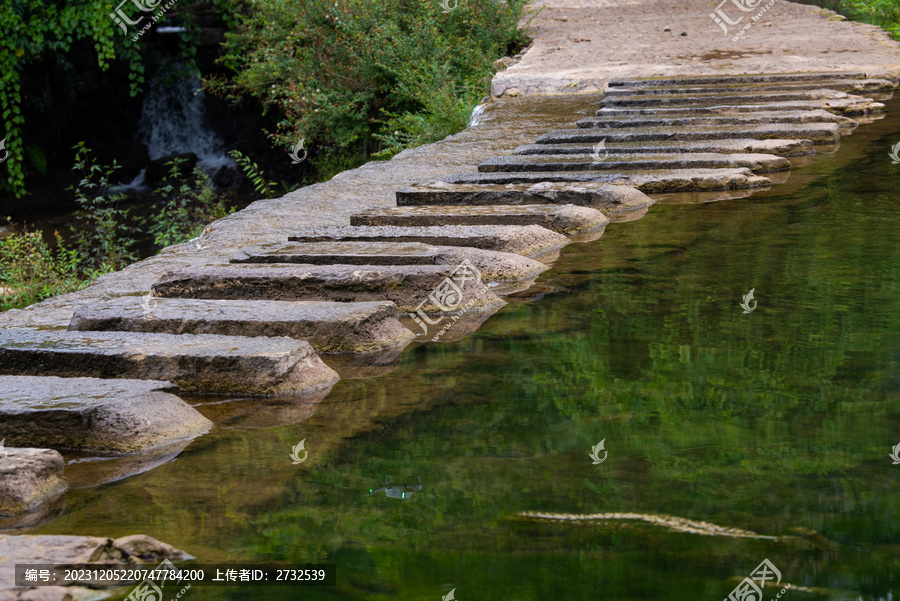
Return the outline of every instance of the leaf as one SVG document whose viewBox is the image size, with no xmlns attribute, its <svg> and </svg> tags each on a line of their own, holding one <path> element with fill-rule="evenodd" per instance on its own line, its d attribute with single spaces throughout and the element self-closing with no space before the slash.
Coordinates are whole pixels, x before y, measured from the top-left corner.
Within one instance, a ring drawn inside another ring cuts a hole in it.
<svg viewBox="0 0 900 601">
<path fill-rule="evenodd" d="M 39 147 L 35 146 L 26 146 L 25 149 L 35 168 L 41 175 L 46 175 L 47 171 L 47 163 L 45 155 Z"/>
</svg>

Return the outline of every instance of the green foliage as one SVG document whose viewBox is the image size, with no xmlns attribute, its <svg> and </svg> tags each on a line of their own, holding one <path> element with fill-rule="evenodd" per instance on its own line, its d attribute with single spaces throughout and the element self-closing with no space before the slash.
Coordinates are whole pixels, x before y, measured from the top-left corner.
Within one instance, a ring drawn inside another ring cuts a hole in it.
<svg viewBox="0 0 900 601">
<path fill-rule="evenodd" d="M 241 15 L 243 28 L 226 36 L 226 53 L 220 62 L 237 73 L 233 79 L 211 78 L 205 82 L 206 88 L 235 102 L 248 93 L 279 119 L 276 131 L 269 134 L 276 143 L 290 149 L 300 137 L 314 142 L 324 166 L 334 161 L 333 156 L 347 154 L 389 156 L 405 148 L 435 141 L 464 128 L 470 110 L 486 92 L 495 59 L 526 44 L 525 33 L 517 28 L 527 0 L 460 1 L 455 9 L 445 14 L 438 2 L 351 0 L 260 0 Z"/>
<path fill-rule="evenodd" d="M 244 154 L 237 150 L 231 150 L 228 154 L 234 158 L 243 171 L 246 177 L 251 181 L 256 192 L 265 198 L 270 198 L 274 197 L 276 192 L 274 183 L 266 180 L 257 164 Z"/>
<path fill-rule="evenodd" d="M 154 243 L 163 247 L 187 241 L 200 235 L 207 223 L 226 216 L 234 211 L 233 207 L 229 208 L 223 199 L 216 194 L 208 175 L 195 167 L 191 177 L 185 177 L 180 166 L 184 159 L 176 158 L 168 164 L 170 172 L 161 188 L 155 191 L 170 200 L 159 210 L 154 212 L 149 219 L 149 233 L 154 236 Z"/>
<path fill-rule="evenodd" d="M 883 26 L 887 29 L 892 32 L 895 38 L 900 39 L 900 3 L 896 0 L 848 0 L 846 5 L 849 10 L 870 15 L 884 22 Z"/>
<path fill-rule="evenodd" d="M 72 292 L 85 286 L 88 282 L 81 278 L 78 271 L 79 260 L 77 250 L 66 247 L 59 233 L 55 233 L 56 251 L 43 240 L 42 233 L 26 231 L 13 234 L 0 241 L 0 281 L 3 287 L 0 297 L 0 310 L 23 307 L 56 295 Z"/>
<path fill-rule="evenodd" d="M 0 138 L 6 137 L 10 157 L 4 164 L 8 172 L 5 188 L 11 190 L 18 198 L 24 195 L 25 164 L 23 160 L 26 150 L 23 112 L 23 85 L 35 65 L 45 61 L 72 67 L 72 54 L 79 40 L 91 40 L 100 67 L 105 70 L 115 58 L 126 60 L 130 67 L 131 93 L 136 96 L 143 81 L 143 64 L 136 48 L 132 44 L 127 45 L 109 16 L 110 6 L 106 0 L 72 0 L 62 3 L 49 0 L 15 0 L 0 3 L 0 118 L 3 130 Z M 37 170 L 42 173 L 41 156 L 31 152 L 30 156 Z"/>
<path fill-rule="evenodd" d="M 81 225 L 76 237 L 84 268 L 104 273 L 121 269 L 138 258 L 131 249 L 136 241 L 131 236 L 133 230 L 128 223 L 130 211 L 119 206 L 126 197 L 124 193 L 110 193 L 110 178 L 119 167 L 115 162 L 110 166 L 96 165 L 89 149 L 81 142 L 74 147 L 76 154 L 74 169 L 82 174 L 79 184 L 69 187 L 74 191 L 80 210 L 75 214 Z"/>
</svg>

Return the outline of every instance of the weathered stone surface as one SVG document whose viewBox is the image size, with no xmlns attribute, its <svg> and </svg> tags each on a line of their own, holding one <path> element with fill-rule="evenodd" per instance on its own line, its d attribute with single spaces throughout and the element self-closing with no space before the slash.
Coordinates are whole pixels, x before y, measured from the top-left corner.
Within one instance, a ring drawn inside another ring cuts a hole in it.
<svg viewBox="0 0 900 601">
<path fill-rule="evenodd" d="M 754 112 L 743 114 L 724 115 L 698 113 L 693 115 L 687 114 L 675 116 L 656 115 L 634 116 L 602 116 L 581 118 L 575 125 L 580 128 L 597 128 L 601 129 L 651 127 L 676 127 L 702 125 L 714 126 L 731 125 L 747 125 L 775 123 L 800 123 L 833 122 L 844 128 L 856 127 L 858 123 L 850 118 L 823 110 L 813 110 L 809 111 L 790 111 Z"/>
<path fill-rule="evenodd" d="M 0 533 L 9 534 L 25 533 L 35 528 L 52 522 L 65 512 L 67 504 L 67 494 L 62 494 L 33 508 L 26 513 L 10 516 L 0 517 Z M 70 487 L 73 488 L 67 469 L 66 478 Z"/>
<path fill-rule="evenodd" d="M 811 83 L 811 82 L 758 83 L 750 82 L 691 84 L 674 84 L 670 82 L 648 86 L 635 83 L 625 86 L 611 86 L 605 91 L 605 96 L 635 96 L 674 95 L 743 94 L 786 92 L 812 91 L 825 89 L 856 94 L 869 93 L 890 92 L 896 87 L 894 83 L 884 79 L 848 80 L 835 79 Z"/>
<path fill-rule="evenodd" d="M 0 437 L 10 445 L 116 453 L 133 453 L 196 437 L 207 432 L 211 424 L 178 397 L 165 391 L 173 389 L 169 382 L 87 378 L 65 378 L 46 376 L 0 376 Z M 53 373 L 52 354 L 33 357 L 32 372 Z M 36 336 L 23 346 L 33 348 L 41 344 L 53 345 L 59 339 L 53 336 Z M 87 363 L 85 355 L 78 355 L 77 360 Z M 54 332 L 36 334 L 60 334 Z"/>
<path fill-rule="evenodd" d="M 602 107 L 638 106 L 679 106 L 764 103 L 775 102 L 787 102 L 829 99 L 848 99 L 850 95 L 836 90 L 820 89 L 807 91 L 785 92 L 726 93 L 720 94 L 678 94 L 654 96 L 646 96 L 638 95 L 605 97 L 601 102 Z"/>
<path fill-rule="evenodd" d="M 131 299 L 119 298 L 103 302 L 81 306 L 76 311 L 69 326 L 69 330 L 120 331 L 177 334 L 209 334 L 233 336 L 248 336 L 287 337 L 308 341 L 317 352 L 370 352 L 409 343 L 414 337 L 399 323 L 397 307 L 388 301 L 357 303 L 159 298 L 152 313 L 145 315 L 143 309 Z"/>
<path fill-rule="evenodd" d="M 192 439 L 185 439 L 143 450 L 139 453 L 111 457 L 105 454 L 99 455 L 95 452 L 75 451 L 67 451 L 68 464 L 65 469 L 65 475 L 70 489 L 89 488 L 117 481 L 152 470 L 173 460 L 191 443 Z M 221 397 L 217 395 L 211 397 L 203 396 L 221 401 Z M 74 457 L 78 457 L 78 461 L 70 461 Z M 245 400 L 249 397 L 241 397 Z"/>
<path fill-rule="evenodd" d="M 610 88 L 621 87 L 648 87 L 661 86 L 682 87 L 694 85 L 741 85 L 758 83 L 773 84 L 797 82 L 798 83 L 813 83 L 820 87 L 822 83 L 835 80 L 848 81 L 869 79 L 872 75 L 866 71 L 849 71 L 844 71 L 759 73 L 755 74 L 732 74 L 669 76 L 645 78 L 615 78 L 610 80 L 608 84 Z M 888 77 L 888 73 L 879 73 L 877 77 Z"/>
<path fill-rule="evenodd" d="M 637 153 L 608 155 L 604 160 L 596 161 L 589 157 L 568 154 L 531 156 L 527 155 L 518 155 L 494 157 L 480 164 L 478 170 L 483 173 L 498 172 L 539 172 L 608 170 L 627 171 L 631 170 L 745 168 L 757 173 L 764 173 L 791 169 L 791 162 L 783 157 L 758 153 L 743 154 L 739 153 L 726 154 L 710 153 L 678 153 L 662 154 Z"/>
<path fill-rule="evenodd" d="M 558 250 L 570 243 L 567 237 L 537 225 L 525 226 L 448 226 L 414 227 L 375 226 L 365 227 L 341 226 L 328 226 L 298 230 L 295 235 L 288 236 L 289 241 L 306 242 L 318 242 L 334 240 L 384 242 L 415 242 L 443 246 L 464 246 L 518 254 L 528 257 L 540 257 Z M 444 204 L 440 203 L 406 203 L 401 201 L 402 191 L 397 193 L 397 204 Z M 462 204 L 480 204 L 474 202 Z"/>
<path fill-rule="evenodd" d="M 567 204 L 591 207 L 609 216 L 645 209 L 654 203 L 647 195 L 632 187 L 599 183 L 567 183 L 545 182 L 532 185 L 524 184 L 488 185 L 472 184 L 450 184 L 443 181 L 405 188 L 397 192 L 397 205 L 402 206 L 433 205 L 506 205 L 541 204 Z"/>
<path fill-rule="evenodd" d="M 376 301 L 388 300 L 395 303 L 401 312 L 412 310 L 430 295 L 455 269 L 451 266 L 353 266 L 343 265 L 321 266 L 286 264 L 231 264 L 217 267 L 189 268 L 167 274 L 154 286 L 154 292 L 165 296 L 191 298 L 332 301 L 345 302 Z M 504 303 L 495 295 L 489 292 L 483 296 L 485 307 Z M 468 280 L 463 291 L 483 289 L 485 284 Z M 423 308 L 428 313 L 439 313 L 442 309 L 427 301 Z"/>
<path fill-rule="evenodd" d="M 643 142 L 665 140 L 701 140 L 724 139 L 804 139 L 819 143 L 833 143 L 840 139 L 840 127 L 833 123 L 775 124 L 746 126 L 717 126 L 623 128 L 612 130 L 583 129 L 559 130 L 547 133 L 537 138 L 536 144 L 558 144 L 610 142 Z"/>
<path fill-rule="evenodd" d="M 231 260 L 235 263 L 290 263 L 313 264 L 380 265 L 459 265 L 466 259 L 481 272 L 481 277 L 488 281 L 523 280 L 533 278 L 547 269 L 546 265 L 519 255 L 466 247 L 451 246 L 443 247 L 415 243 L 340 241 L 331 242 L 301 243 L 296 242 L 272 243 L 245 248 Z"/>
<path fill-rule="evenodd" d="M 353 215 L 350 220 L 352 225 L 434 226 L 441 225 L 538 225 L 566 235 L 572 235 L 590 232 L 606 226 L 610 220 L 601 213 L 591 208 L 568 205 L 546 205 L 531 204 L 518 206 L 406 206 L 375 209 Z"/>
<path fill-rule="evenodd" d="M 15 564 L 47 564 L 59 566 L 94 563 L 100 568 L 105 564 L 122 564 L 126 563 L 158 565 L 163 559 L 178 562 L 194 559 L 189 554 L 145 535 L 138 534 L 115 539 L 85 536 L 39 535 L 0 535 L 0 601 L 63 601 L 75 599 L 95 599 L 104 595 L 98 591 L 79 586 L 15 587 Z"/>
<path fill-rule="evenodd" d="M 768 186 L 771 180 L 766 177 L 754 174 L 748 169 L 722 168 L 714 169 L 659 170 L 615 174 L 575 172 L 507 173 L 481 173 L 450 176 L 444 179 L 449 183 L 464 184 L 535 184 L 543 182 L 593 182 L 629 185 L 645 193 L 764 187 Z"/>
<path fill-rule="evenodd" d="M 630 117 L 646 115 L 664 116 L 712 114 L 722 115 L 780 111 L 808 111 L 823 110 L 845 116 L 865 115 L 884 112 L 885 104 L 857 96 L 849 96 L 844 98 L 772 102 L 764 103 L 754 102 L 747 104 L 722 104 L 702 106 L 653 106 L 607 107 L 598 109 L 596 115 L 602 117 Z"/>
<path fill-rule="evenodd" d="M 57 497 L 65 492 L 67 485 L 63 475 L 63 458 L 57 451 L 38 448 L 7 448 L 0 454 L 0 516 L 18 515 L 29 512 L 41 504 Z"/>
<path fill-rule="evenodd" d="M 182 390 L 212 393 L 272 394 L 320 388 L 333 385 L 338 379 L 337 374 L 324 365 L 307 342 L 288 338 L 267 338 L 205 335 L 183 335 L 111 332 L 45 331 L 18 329 L 0 331 L 0 374 L 17 375 L 48 375 L 64 377 L 78 377 L 125 378 L 143 380 L 165 380 L 177 384 Z"/>
<path fill-rule="evenodd" d="M 620 154 L 653 153 L 755 153 L 768 154 L 787 157 L 814 155 L 817 151 L 810 140 L 766 139 L 761 140 L 749 139 L 727 139 L 721 140 L 671 141 L 663 140 L 648 142 L 619 143 L 605 146 L 605 152 L 612 156 Z M 588 155 L 594 152 L 594 144 L 530 144 L 517 147 L 512 153 L 518 155 L 553 154 L 577 154 Z"/>
</svg>

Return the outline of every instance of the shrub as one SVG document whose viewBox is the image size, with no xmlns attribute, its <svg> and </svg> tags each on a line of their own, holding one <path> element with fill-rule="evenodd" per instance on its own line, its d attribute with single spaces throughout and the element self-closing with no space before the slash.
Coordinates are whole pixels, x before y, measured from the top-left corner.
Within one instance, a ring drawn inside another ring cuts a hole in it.
<svg viewBox="0 0 900 601">
<path fill-rule="evenodd" d="M 66 247 L 59 233 L 55 233 L 57 249 L 53 250 L 44 240 L 40 232 L 26 231 L 13 234 L 0 241 L 0 282 L 2 282 L 2 295 L 0 295 L 0 310 L 23 307 L 56 295 L 72 292 L 85 286 L 90 281 L 80 277 L 78 269 L 79 259 L 77 250 Z"/>
</svg>

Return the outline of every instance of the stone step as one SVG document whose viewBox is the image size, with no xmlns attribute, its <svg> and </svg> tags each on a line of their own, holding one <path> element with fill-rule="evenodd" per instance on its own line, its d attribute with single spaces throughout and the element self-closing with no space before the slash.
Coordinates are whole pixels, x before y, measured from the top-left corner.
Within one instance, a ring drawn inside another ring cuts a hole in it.
<svg viewBox="0 0 900 601">
<path fill-rule="evenodd" d="M 154 298 L 152 312 L 147 314 L 135 297 L 120 297 L 112 300 L 83 305 L 76 310 L 68 329 L 75 331 L 119 331 L 176 334 L 207 334 L 233 336 L 287 337 L 307 341 L 317 352 L 336 353 L 370 353 L 408 344 L 415 337 L 399 322 L 397 306 L 388 301 L 355 303 L 284 301 Z"/>
<path fill-rule="evenodd" d="M 477 269 L 484 280 L 497 282 L 533 279 L 548 268 L 540 262 L 514 254 L 466 247 L 451 246 L 441 247 L 419 243 L 389 242 L 334 241 L 310 243 L 288 242 L 267 243 L 244 248 L 231 259 L 231 263 L 295 263 L 317 265 L 329 264 L 360 265 L 458 265 L 467 260 Z"/>
<path fill-rule="evenodd" d="M 730 84 L 717 83 L 680 85 L 630 86 L 611 86 L 605 92 L 605 96 L 636 95 L 707 94 L 715 93 L 720 94 L 740 93 L 744 94 L 819 90 L 824 89 L 856 94 L 867 93 L 892 92 L 896 86 L 893 82 L 882 79 L 832 79 L 819 82 L 785 82 L 781 83 L 767 82 L 742 82 Z"/>
<path fill-rule="evenodd" d="M 595 172 L 489 173 L 461 174 L 450 176 L 444 181 L 454 184 L 534 184 L 542 182 L 591 182 L 627 185 L 647 193 L 766 187 L 771 183 L 769 178 L 753 174 L 748 168 L 723 168 L 716 169 L 657 170 L 653 171 L 607 174 Z"/>
<path fill-rule="evenodd" d="M 313 228 L 298 229 L 296 234 L 289 236 L 288 240 L 298 242 L 322 242 L 335 240 L 379 242 L 414 242 L 442 246 L 463 246 L 516 254 L 533 258 L 551 254 L 570 243 L 567 237 L 537 225 L 525 226 L 451 226 L 414 227 L 373 226 L 369 227 L 339 226 L 325 226 Z M 443 204 L 421 202 L 407 203 L 402 200 L 404 191 L 400 190 L 397 194 L 397 204 Z M 462 204 L 481 204 L 474 202 Z"/>
<path fill-rule="evenodd" d="M 0 440 L 13 447 L 42 447 L 63 450 L 75 450 L 119 454 L 141 453 L 202 435 L 212 427 L 212 423 L 173 393 L 173 385 L 164 381 L 124 379 L 102 379 L 89 377 L 17 376 L 0 375 Z M 18 346 L 19 356 L 30 355 L 31 371 L 46 373 L 56 371 L 53 355 L 60 338 L 54 335 L 68 332 L 39 332 L 40 336 L 32 337 L 28 343 Z M 107 363 L 107 356 L 84 352 L 75 344 L 66 343 L 76 351 L 69 353 L 82 363 Z M 8 366 L 9 355 L 4 348 L 3 365 Z M 7 341 L 11 331 L 7 330 L 1 336 Z"/>
<path fill-rule="evenodd" d="M 814 90 L 810 91 L 759 93 L 707 94 L 684 95 L 680 94 L 647 97 L 638 95 L 624 96 L 612 96 L 604 97 L 600 103 L 600 107 L 667 106 L 711 106 L 723 104 L 749 104 L 841 99 L 851 98 L 853 96 L 834 90 Z"/>
<path fill-rule="evenodd" d="M 536 140 L 536 144 L 568 144 L 582 142 L 593 143 L 604 142 L 642 142 L 666 140 L 675 140 L 680 141 L 693 140 L 728 139 L 806 139 L 819 144 L 835 144 L 841 137 L 839 125 L 832 123 L 809 123 L 807 124 L 765 124 L 742 126 L 650 127 L 642 128 L 606 130 L 588 129 L 556 130 L 542 135 Z"/>
<path fill-rule="evenodd" d="M 338 375 L 322 362 L 307 342 L 286 338 L 275 338 L 118 332 L 91 332 L 43 330 L 8 329 L 0 331 L 0 375 L 42 375 L 64 377 L 87 377 L 164 380 L 175 383 L 182 390 L 206 393 L 285 394 L 333 386 Z"/>
<path fill-rule="evenodd" d="M 661 153 L 717 153 L 721 154 L 738 153 L 754 153 L 769 154 L 786 157 L 791 157 L 811 155 L 817 152 L 810 140 L 764 139 L 726 139 L 724 140 L 662 140 L 650 142 L 630 142 L 605 144 L 605 152 L 610 155 L 644 153 L 652 154 Z M 514 155 L 569 154 L 591 155 L 594 151 L 594 144 L 530 144 L 520 146 L 513 150 Z"/>
<path fill-rule="evenodd" d="M 858 116 L 884 112 L 885 105 L 867 98 L 849 96 L 845 98 L 760 103 L 756 100 L 749 103 L 727 103 L 704 106 L 653 106 L 611 107 L 601 108 L 596 111 L 597 116 L 615 117 L 654 116 L 674 116 L 707 114 L 718 115 L 735 114 L 739 115 L 757 112 L 790 111 L 814 111 L 821 110 L 845 116 Z"/>
<path fill-rule="evenodd" d="M 36 511 L 42 504 L 50 502 L 64 494 L 68 487 L 64 474 L 64 465 L 62 456 L 55 450 L 40 448 L 11 448 L 7 445 L 0 453 L 0 517 L 15 516 Z M 4 426 L 0 424 L 0 432 Z"/>
<path fill-rule="evenodd" d="M 751 83 L 783 83 L 787 82 L 816 83 L 837 79 L 842 80 L 863 80 L 871 78 L 887 79 L 896 82 L 896 76 L 885 72 L 874 73 L 866 71 L 836 71 L 834 72 L 806 72 L 755 74 L 725 74 L 694 76 L 683 76 L 644 78 L 614 78 L 609 81 L 609 87 L 645 87 L 664 86 L 679 87 L 695 85 L 735 85 Z"/>
<path fill-rule="evenodd" d="M 638 154 L 614 154 L 598 161 L 588 156 L 560 154 L 556 155 L 518 155 L 494 157 L 480 164 L 478 170 L 483 173 L 502 172 L 531 172 L 616 170 L 623 171 L 669 169 L 691 169 L 746 168 L 756 173 L 761 173 L 788 170 L 792 167 L 790 161 L 783 157 L 765 154 L 754 154 L 682 153 L 660 154 L 642 153 Z"/>
<path fill-rule="evenodd" d="M 440 265 L 381 266 L 362 266 L 340 265 L 320 266 L 293 264 L 255 264 L 249 263 L 185 268 L 165 274 L 153 287 L 154 293 L 160 296 L 205 299 L 286 300 L 353 302 L 372 301 L 390 301 L 396 304 L 400 312 L 415 311 L 418 307 L 428 313 L 440 313 L 444 310 L 437 303 L 426 303 L 423 308 L 418 305 L 455 273 L 457 268 Z M 489 310 L 505 304 L 480 281 L 469 278 L 460 289 L 467 298 L 478 298 L 474 310 Z"/>
<path fill-rule="evenodd" d="M 397 206 L 442 205 L 512 205 L 535 204 L 567 204 L 591 207 L 598 210 L 608 217 L 643 210 L 653 204 L 653 200 L 645 194 L 628 186 L 591 183 L 557 183 L 549 182 L 532 185 L 468 185 L 438 182 L 427 184 L 421 184 L 399 190 L 396 194 Z M 537 225 L 511 229 L 531 229 Z"/>
<path fill-rule="evenodd" d="M 707 125 L 712 126 L 781 123 L 807 123 L 826 122 L 835 123 L 844 128 L 854 128 L 859 124 L 852 119 L 823 110 L 813 110 L 811 111 L 778 111 L 728 115 L 702 114 L 687 114 L 675 117 L 658 115 L 625 117 L 615 116 L 603 116 L 582 118 L 575 123 L 577 128 L 607 128 L 672 127 Z"/>
<path fill-rule="evenodd" d="M 549 205 L 531 204 L 518 206 L 403 206 L 374 209 L 351 216 L 351 224 L 360 226 L 381 225 L 408 226 L 464 225 L 538 225 L 565 235 L 577 235 L 584 234 L 603 228 L 609 223 L 609 219 L 595 209 L 570 205 Z"/>
</svg>

